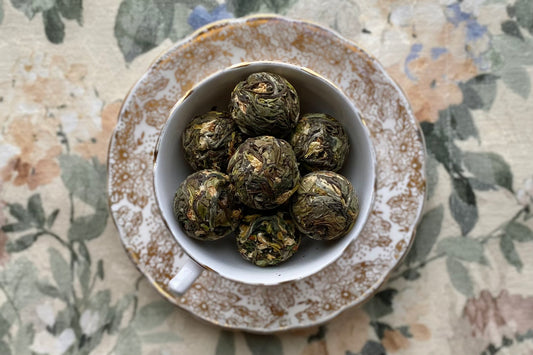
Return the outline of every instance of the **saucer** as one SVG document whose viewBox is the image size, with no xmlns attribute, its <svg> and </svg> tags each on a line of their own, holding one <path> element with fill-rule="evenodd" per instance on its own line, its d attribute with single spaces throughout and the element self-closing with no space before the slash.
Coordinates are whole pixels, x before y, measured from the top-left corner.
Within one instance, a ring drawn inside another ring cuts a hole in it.
<svg viewBox="0 0 533 355">
<path fill-rule="evenodd" d="M 378 62 L 354 44 L 328 29 L 311 23 L 274 16 L 255 16 L 218 22 L 200 29 L 159 57 L 131 90 L 125 99 L 110 143 L 108 161 L 108 189 L 110 210 L 127 253 L 136 266 L 165 298 L 196 316 L 223 327 L 258 332 L 270 332 L 311 326 L 327 321 L 346 309 L 360 304 L 369 299 L 385 281 L 407 252 L 413 241 L 415 228 L 421 213 L 425 197 L 425 151 L 422 133 L 404 95 Z M 157 139 L 172 107 L 195 83 L 216 72 L 237 63 L 266 60 L 285 62 L 308 68 L 333 82 L 345 93 L 360 111 L 371 136 L 377 158 L 377 173 L 376 192 L 373 209 L 361 234 L 346 250 L 338 260 L 321 271 L 303 279 L 274 286 L 253 286 L 225 279 L 210 271 L 205 271 L 182 297 L 176 297 L 168 291 L 167 284 L 188 258 L 167 229 L 160 214 L 152 188 L 152 161 Z"/>
</svg>

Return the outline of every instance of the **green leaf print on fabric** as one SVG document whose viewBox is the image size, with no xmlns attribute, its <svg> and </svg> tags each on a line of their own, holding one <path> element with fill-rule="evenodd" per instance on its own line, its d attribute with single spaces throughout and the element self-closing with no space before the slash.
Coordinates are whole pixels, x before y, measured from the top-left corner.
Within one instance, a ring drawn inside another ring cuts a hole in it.
<svg viewBox="0 0 533 355">
<path fill-rule="evenodd" d="M 480 74 L 464 83 L 460 83 L 459 86 L 463 93 L 463 102 L 471 109 L 482 109 L 488 111 L 491 107 L 495 99 L 497 91 L 497 87 L 496 83 L 497 77 L 491 74 Z"/>
<path fill-rule="evenodd" d="M 12 355 L 11 350 L 7 344 L 7 343 L 1 340 L 0 341 L 0 354 L 5 355 Z"/>
<path fill-rule="evenodd" d="M 529 0 L 518 0 L 513 7 L 513 11 L 515 14 L 517 21 L 521 26 L 529 31 L 529 33 L 533 35 L 533 3 Z"/>
<path fill-rule="evenodd" d="M 78 156 L 72 155 L 63 155 L 59 158 L 62 171 L 61 176 L 63 182 L 71 194 L 94 208 L 94 212 L 90 215 L 80 216 L 73 219 L 68 231 L 68 237 L 70 241 L 91 240 L 102 234 L 107 224 L 108 214 L 106 190 L 106 173 L 105 166 L 99 163 L 97 159 L 93 159 L 88 161 Z"/>
<path fill-rule="evenodd" d="M 43 208 L 42 201 L 40 194 L 32 195 L 28 201 L 28 211 L 30 215 L 32 220 L 36 226 L 42 228 L 45 222 L 45 213 Z"/>
<path fill-rule="evenodd" d="M 369 340 L 363 347 L 363 348 L 360 354 L 363 355 L 386 355 L 386 351 L 382 344 L 375 341 Z"/>
<path fill-rule="evenodd" d="M 50 9 L 55 6 L 55 0 L 11 0 L 12 5 L 18 10 L 24 13 L 28 19 L 32 19 L 36 14 Z"/>
<path fill-rule="evenodd" d="M 449 276 L 453 286 L 461 293 L 466 296 L 469 297 L 473 296 L 473 283 L 467 268 L 463 264 L 453 257 L 447 257 L 446 261 L 446 265 Z"/>
<path fill-rule="evenodd" d="M 82 20 L 83 0 L 56 0 L 56 5 L 62 17 L 69 20 L 76 20 L 80 26 L 82 24 Z"/>
<path fill-rule="evenodd" d="M 439 164 L 432 154 L 427 154 L 426 159 L 427 186 L 427 200 L 431 199 L 433 196 L 439 180 L 439 177 L 437 169 Z"/>
<path fill-rule="evenodd" d="M 139 336 L 136 331 L 132 327 L 128 327 L 120 332 L 118 336 L 116 347 L 114 353 L 117 355 L 142 355 L 141 341 Z"/>
<path fill-rule="evenodd" d="M 102 197 L 106 198 L 106 169 L 105 165 L 99 163 L 97 159 L 93 159 L 89 161 L 75 155 L 61 155 L 59 158 L 61 169 L 61 177 L 65 185 L 69 191 L 86 203 L 94 207 L 98 206 L 101 202 Z"/>
<path fill-rule="evenodd" d="M 216 346 L 215 355 L 235 355 L 235 345 L 234 334 L 231 332 L 222 330 L 220 333 L 218 341 Z"/>
<path fill-rule="evenodd" d="M 46 226 L 47 228 L 51 228 L 53 225 L 60 211 L 59 209 L 55 209 L 47 218 L 46 222 Z"/>
<path fill-rule="evenodd" d="M 483 245 L 478 241 L 470 238 L 456 237 L 454 238 L 447 238 L 440 240 L 437 246 L 437 253 L 444 253 L 450 257 L 454 257 L 461 260 L 469 262 L 475 262 L 483 264 L 486 264 L 486 260 L 484 256 L 484 250 Z"/>
<path fill-rule="evenodd" d="M 228 0 L 227 2 L 228 10 L 234 13 L 236 17 L 241 17 L 253 13 L 261 12 L 264 13 L 278 13 L 282 14 L 296 2 L 295 0 Z"/>
<path fill-rule="evenodd" d="M 473 121 L 473 119 L 468 106 L 464 104 L 452 105 L 445 110 L 439 111 L 439 119 L 435 125 L 435 129 L 439 132 L 442 137 L 456 138 L 460 140 L 465 140 L 471 137 L 478 138 L 478 132 Z M 474 92 L 473 89 L 470 91 Z"/>
<path fill-rule="evenodd" d="M 533 57 L 531 54 L 533 51 L 533 39 L 529 38 L 521 38 L 508 34 L 494 36 L 492 40 L 494 51 L 490 56 L 494 69 L 494 74 L 500 76 L 505 85 L 516 94 L 525 99 L 529 97 L 531 90 L 531 81 L 530 76 L 524 66 L 529 66 L 533 65 Z"/>
<path fill-rule="evenodd" d="M 400 275 L 405 279 L 411 281 L 415 280 L 419 278 L 420 278 L 421 274 L 416 270 L 411 269 L 407 269 Z"/>
<path fill-rule="evenodd" d="M 121 3 L 118 11 L 114 31 L 120 48 L 127 62 L 132 61 L 135 57 L 155 47 L 168 37 L 172 24 L 174 5 L 170 2 L 151 0 L 126 0 Z"/>
<path fill-rule="evenodd" d="M 49 260 L 53 277 L 60 291 L 64 296 L 69 295 L 72 290 L 72 285 L 73 281 L 70 266 L 61 254 L 55 249 L 51 248 L 48 250 L 49 254 Z"/>
<path fill-rule="evenodd" d="M 117 332 L 119 328 L 123 318 L 124 314 L 128 308 L 131 304 L 136 302 L 136 297 L 131 294 L 127 294 L 122 298 L 121 298 L 113 308 L 114 312 L 114 316 L 110 323 L 110 332 L 113 333 Z"/>
<path fill-rule="evenodd" d="M 123 0 L 118 10 L 115 21 L 114 34 L 126 62 L 130 62 L 137 56 L 154 48 L 167 38 L 175 41 L 190 33 L 194 29 L 187 23 L 188 17 L 195 6 L 203 6 L 209 9 L 213 8 L 217 6 L 217 2 L 213 0 L 203 0 L 195 1 L 187 0 L 175 1 L 143 0 Z"/>
<path fill-rule="evenodd" d="M 83 0 L 10 0 L 14 8 L 24 13 L 28 19 L 32 20 L 37 13 L 42 13 L 44 28 L 47 39 L 52 43 L 58 44 L 63 42 L 65 35 L 65 25 L 62 18 L 69 20 L 76 20 L 80 26 L 82 23 Z"/>
<path fill-rule="evenodd" d="M 520 66 L 506 66 L 501 70 L 502 79 L 505 85 L 509 88 L 515 93 L 519 95 L 525 99 L 529 97 L 531 90 L 531 86 L 530 77 L 527 71 L 524 67 Z"/>
<path fill-rule="evenodd" d="M 503 56 L 505 63 L 512 63 L 514 66 L 519 65 L 533 65 L 533 56 L 531 56 L 531 52 L 533 44 L 533 38 L 524 38 L 524 40 L 504 34 L 505 35 L 498 35 L 493 37 L 493 47 Z"/>
<path fill-rule="evenodd" d="M 278 336 L 274 335 L 259 335 L 248 333 L 243 333 L 247 344 L 250 350 L 252 355 L 283 355 L 284 353 L 282 347 L 281 342 Z"/>
<path fill-rule="evenodd" d="M 3 0 L 0 0 L 0 24 L 2 24 L 4 16 L 3 4 Z"/>
<path fill-rule="evenodd" d="M 533 241 L 533 232 L 530 228 L 523 224 L 516 222 L 511 222 L 506 226 L 505 231 L 508 236 L 514 241 L 523 242 Z"/>
<path fill-rule="evenodd" d="M 30 247 L 43 233 L 42 232 L 38 232 L 36 233 L 32 233 L 24 235 L 23 236 L 18 238 L 14 241 L 10 240 L 7 244 L 6 246 L 6 250 L 10 253 L 19 252 L 24 250 Z"/>
<path fill-rule="evenodd" d="M 463 236 L 466 235 L 473 229 L 479 218 L 475 195 L 468 179 L 461 177 L 453 178 L 453 191 L 449 198 L 449 204 L 452 215 L 459 225 Z"/>
<path fill-rule="evenodd" d="M 422 122 L 421 126 L 424 133 L 426 144 L 428 151 L 446 170 L 449 174 L 457 171 L 461 171 L 462 153 L 453 140 L 450 134 L 450 125 L 443 122 L 443 121 L 448 119 L 449 115 L 444 110 L 439 112 L 439 121 L 435 124 L 426 122 Z"/>
<path fill-rule="evenodd" d="M 511 20 L 507 20 L 501 23 L 501 28 L 504 33 L 511 36 L 516 37 L 522 40 L 524 39 L 524 38 L 517 23 Z"/>
<path fill-rule="evenodd" d="M 58 288 L 45 281 L 38 281 L 37 283 L 37 287 L 40 292 L 44 295 L 54 298 L 62 298 L 62 295 Z"/>
<path fill-rule="evenodd" d="M 415 241 L 409 253 L 406 258 L 406 263 L 410 264 L 417 261 L 423 261 L 430 252 L 434 245 L 441 230 L 442 222 L 444 213 L 444 209 L 442 205 L 439 206 L 425 213 L 418 227 L 417 228 Z"/>
<path fill-rule="evenodd" d="M 91 272 L 89 263 L 85 260 L 80 258 L 78 261 L 76 270 L 75 270 L 78 278 L 82 289 L 82 294 L 85 295 L 89 294 L 90 280 L 91 276 Z"/>
<path fill-rule="evenodd" d="M 389 288 L 379 292 L 364 306 L 365 311 L 367 312 L 372 319 L 378 319 L 389 314 L 393 312 L 393 308 L 392 305 L 393 299 L 398 292 L 397 290 Z"/>
<path fill-rule="evenodd" d="M 23 250 L 31 245 L 37 238 L 45 233 L 45 221 L 48 227 L 51 227 L 60 211 L 58 209 L 53 212 L 46 218 L 40 194 L 34 194 L 28 199 L 26 209 L 19 203 L 8 204 L 9 212 L 17 221 L 12 223 L 5 224 L 1 228 L 3 232 L 19 232 L 34 228 L 35 227 L 38 231 L 26 235 L 19 240 L 14 242 L 11 239 L 10 244 L 11 252 L 15 252 Z"/>
<path fill-rule="evenodd" d="M 89 250 L 88 250 L 85 242 L 84 241 L 80 241 L 78 244 L 78 251 L 80 256 L 90 265 L 91 263 L 91 258 Z"/>
<path fill-rule="evenodd" d="M 9 205 L 9 213 L 19 221 L 23 223 L 28 224 L 32 221 L 30 215 L 22 205 L 18 203 L 14 203 Z"/>
<path fill-rule="evenodd" d="M 31 215 L 28 211 L 30 207 L 25 208 L 19 203 L 8 204 L 9 209 L 9 213 L 17 220 L 17 222 L 6 224 L 2 226 L 2 232 L 17 232 L 26 230 L 32 228 L 32 219 Z"/>
<path fill-rule="evenodd" d="M 15 337 L 13 345 L 13 353 L 17 355 L 33 355 L 32 351 L 30 350 L 30 346 L 33 342 L 35 335 L 33 324 L 29 324 L 19 327 L 19 328 Z"/>
<path fill-rule="evenodd" d="M 0 293 L 3 292 L 5 297 L 8 301 L 6 310 L 0 313 L 5 319 L 11 323 L 14 319 L 18 317 L 18 312 L 31 303 L 39 299 L 40 295 L 36 288 L 37 278 L 37 268 L 25 257 L 23 256 L 8 264 L 0 273 Z"/>
<path fill-rule="evenodd" d="M 104 280 L 104 273 L 103 260 L 99 259 L 97 265 L 97 276 L 101 279 L 99 280 Z"/>
<path fill-rule="evenodd" d="M 1 338 L 6 334 L 9 332 L 10 324 L 0 313 L 0 338 Z"/>
<path fill-rule="evenodd" d="M 523 264 L 517 252 L 513 241 L 508 234 L 504 234 L 500 240 L 500 249 L 508 263 L 514 266 L 519 273 L 523 266 Z"/>
<path fill-rule="evenodd" d="M 65 26 L 60 16 L 58 9 L 55 7 L 50 9 L 43 12 L 43 19 L 44 27 L 46 35 L 50 42 L 57 44 L 62 43 L 65 36 Z"/>
<path fill-rule="evenodd" d="M 17 232 L 24 231 L 32 227 L 31 226 L 31 225 L 19 222 L 18 223 L 14 223 L 8 224 L 2 226 L 1 229 L 4 232 Z"/>
<path fill-rule="evenodd" d="M 512 192 L 513 190 L 513 176 L 509 164 L 499 155 L 495 153 L 485 152 L 478 153 L 474 152 L 464 152 L 464 163 L 467 169 L 473 174 L 482 182 L 491 185 L 497 185 L 503 187 Z"/>
<path fill-rule="evenodd" d="M 87 240 L 91 240 L 101 235 L 103 232 L 107 224 L 108 213 L 106 200 L 102 198 L 95 207 L 96 209 L 93 215 L 77 217 L 73 220 L 68 231 L 68 239 L 74 241 Z"/>
<path fill-rule="evenodd" d="M 165 320 L 172 312 L 174 308 L 170 303 L 164 300 L 158 300 L 142 307 L 139 311 L 135 320 L 135 328 L 139 330 L 149 330 L 154 328 L 162 324 Z"/>
</svg>

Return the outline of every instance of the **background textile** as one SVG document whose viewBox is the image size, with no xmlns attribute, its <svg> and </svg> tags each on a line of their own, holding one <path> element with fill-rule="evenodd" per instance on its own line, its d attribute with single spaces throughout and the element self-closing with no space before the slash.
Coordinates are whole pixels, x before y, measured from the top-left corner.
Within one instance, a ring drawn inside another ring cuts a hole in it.
<svg viewBox="0 0 533 355">
<path fill-rule="evenodd" d="M 533 68 L 533 0 L 398 1 L 319 0 L 105 0 L 0 0 L 0 321 L 0 354 L 277 354 L 367 354 L 533 354 L 533 102 L 531 91 Z M 211 22 L 260 12 L 310 20 L 336 30 L 374 55 L 404 90 L 423 129 L 427 148 L 428 197 L 414 246 L 404 262 L 372 300 L 362 307 L 349 310 L 326 324 L 296 331 L 264 335 L 227 331 L 201 321 L 162 299 L 127 258 L 107 209 L 106 182 L 107 147 L 124 96 L 160 53 L 199 27 Z"/>
</svg>

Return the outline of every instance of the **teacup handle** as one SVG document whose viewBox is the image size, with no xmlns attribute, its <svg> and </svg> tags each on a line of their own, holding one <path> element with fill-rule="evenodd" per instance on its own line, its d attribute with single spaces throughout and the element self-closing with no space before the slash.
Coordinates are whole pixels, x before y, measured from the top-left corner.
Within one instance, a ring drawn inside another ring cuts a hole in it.
<svg viewBox="0 0 533 355">
<path fill-rule="evenodd" d="M 193 260 L 189 258 L 174 277 L 169 281 L 168 286 L 171 291 L 177 296 L 183 295 L 200 275 L 204 269 L 204 268 L 197 263 Z"/>
</svg>

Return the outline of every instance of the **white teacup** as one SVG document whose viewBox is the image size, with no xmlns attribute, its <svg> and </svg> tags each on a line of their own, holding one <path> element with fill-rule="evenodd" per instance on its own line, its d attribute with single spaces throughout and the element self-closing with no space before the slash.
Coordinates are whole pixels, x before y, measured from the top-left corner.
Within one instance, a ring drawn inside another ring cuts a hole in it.
<svg viewBox="0 0 533 355">
<path fill-rule="evenodd" d="M 304 278 L 319 271 L 340 257 L 349 244 L 355 240 L 362 230 L 371 211 L 375 188 L 376 162 L 373 147 L 366 127 L 354 105 L 335 85 L 308 69 L 280 62 L 255 62 L 238 64 L 213 74 L 199 83 L 177 102 L 170 113 L 169 118 L 160 135 L 155 154 L 154 173 L 154 185 L 156 197 L 163 218 L 173 236 L 190 258 L 169 283 L 169 289 L 179 295 L 184 293 L 192 284 L 205 268 L 217 273 L 222 277 L 247 284 L 262 285 L 275 285 Z M 321 242 L 302 236 L 300 247 L 293 257 L 277 266 L 259 267 L 243 259 L 237 249 L 235 239 L 230 236 L 214 241 L 198 241 L 187 236 L 182 230 L 173 213 L 173 200 L 176 189 L 185 178 L 193 172 L 185 160 L 181 144 L 181 135 L 188 122 L 194 117 L 204 113 L 215 107 L 219 110 L 226 110 L 229 104 L 230 94 L 237 83 L 245 79 L 249 74 L 261 71 L 273 72 L 283 76 L 295 87 L 300 99 L 301 113 L 320 112 L 329 114 L 342 123 L 350 139 L 350 149 L 344 166 L 340 173 L 351 181 L 359 197 L 360 213 L 352 230 L 345 236 L 335 241 Z"/>
</svg>

